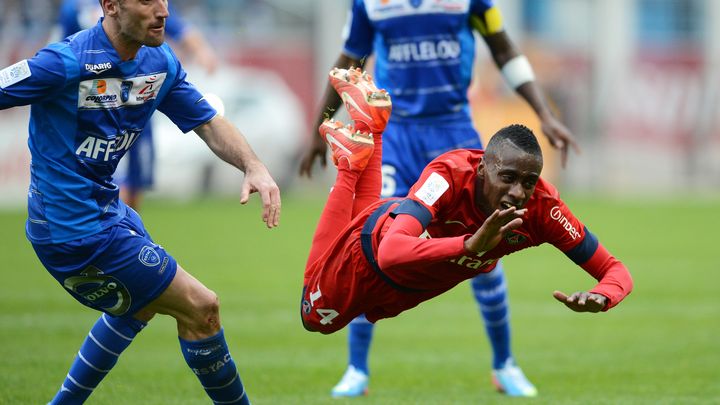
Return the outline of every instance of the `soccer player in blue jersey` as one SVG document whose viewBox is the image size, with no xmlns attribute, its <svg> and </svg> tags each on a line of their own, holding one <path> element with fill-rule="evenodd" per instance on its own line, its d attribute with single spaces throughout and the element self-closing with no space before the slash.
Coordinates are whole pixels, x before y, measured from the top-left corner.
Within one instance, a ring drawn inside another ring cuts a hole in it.
<svg viewBox="0 0 720 405">
<path fill-rule="evenodd" d="M 167 0 L 100 0 L 104 15 L 97 25 L 44 48 L 32 58 L 17 63 L 0 71 L 0 109 L 30 104 L 29 146 L 31 161 L 26 234 L 41 262 L 55 279 L 80 303 L 103 312 L 88 334 L 51 404 L 78 404 L 84 402 L 116 363 L 119 355 L 156 314 L 166 314 L 176 318 L 180 348 L 187 363 L 213 402 L 250 404 L 220 324 L 218 296 L 184 270 L 164 248 L 153 241 L 136 212 L 122 202 L 112 176 L 120 158 L 132 147 L 155 110 L 163 112 L 184 132 L 195 131 L 216 155 L 244 172 L 240 203 L 248 202 L 250 193 L 258 192 L 262 200 L 262 219 L 270 229 L 279 224 L 281 197 L 277 185 L 237 128 L 219 114 L 188 81 L 179 61 L 164 41 L 165 22 L 168 15 Z"/>
<path fill-rule="evenodd" d="M 116 182 L 120 187 L 120 198 L 127 204 L 139 212 L 143 191 L 152 187 L 154 180 L 155 150 L 153 141 L 152 124 L 149 122 L 133 148 L 129 150 L 119 165 L 115 175 Z M 169 6 L 169 16 L 166 21 L 165 28 L 166 37 L 180 47 L 181 52 L 190 55 L 193 61 L 203 67 L 209 73 L 213 73 L 217 68 L 219 60 L 200 32 L 180 17 L 175 8 Z M 62 38 L 69 36 L 81 30 L 93 27 L 102 15 L 102 8 L 97 0 L 64 0 L 61 5 L 58 20 Z"/>
<path fill-rule="evenodd" d="M 363 65 L 367 56 L 375 55 L 375 79 L 377 86 L 388 90 L 393 100 L 392 115 L 383 136 L 382 174 L 383 178 L 383 197 L 405 196 L 424 168 L 432 159 L 449 150 L 482 147 L 479 135 L 473 126 L 466 93 L 470 84 L 475 50 L 474 30 L 482 36 L 507 83 L 528 102 L 540 119 L 542 130 L 552 145 L 560 150 L 564 165 L 570 147 L 577 149 L 573 136 L 552 114 L 534 80 L 533 70 L 526 57 L 519 52 L 504 29 L 500 11 L 491 0 L 397 0 L 375 1 L 353 0 L 347 26 L 343 51 L 334 65 L 340 68 Z M 481 311 L 493 352 L 492 381 L 498 390 L 510 396 L 535 396 L 537 391 L 514 361 L 511 351 L 510 326 L 506 284 L 502 266 L 498 265 L 492 272 L 479 275 L 471 280 L 472 291 Z M 342 379 L 332 390 L 332 396 L 359 396 L 367 393 L 369 371 L 368 358 L 374 326 L 362 316 L 355 319 L 349 326 L 349 366 Z M 326 164 L 326 146 L 321 137 L 313 136 L 313 143 L 301 163 L 300 173 L 310 176 L 313 163 L 319 158 L 323 168 Z M 332 87 L 327 86 L 317 120 L 317 127 L 340 106 L 341 100 Z"/>
</svg>

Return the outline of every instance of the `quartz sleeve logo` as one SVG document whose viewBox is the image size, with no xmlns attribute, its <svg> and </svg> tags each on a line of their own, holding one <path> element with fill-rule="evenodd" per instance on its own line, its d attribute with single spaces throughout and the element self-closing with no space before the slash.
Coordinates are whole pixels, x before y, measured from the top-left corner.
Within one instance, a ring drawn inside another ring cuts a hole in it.
<svg viewBox="0 0 720 405">
<path fill-rule="evenodd" d="M 562 226 L 564 230 L 566 230 L 573 240 L 574 240 L 580 237 L 580 233 L 570 222 L 565 216 L 562 212 L 559 206 L 554 206 L 550 211 L 550 218 L 558 222 Z"/>
</svg>

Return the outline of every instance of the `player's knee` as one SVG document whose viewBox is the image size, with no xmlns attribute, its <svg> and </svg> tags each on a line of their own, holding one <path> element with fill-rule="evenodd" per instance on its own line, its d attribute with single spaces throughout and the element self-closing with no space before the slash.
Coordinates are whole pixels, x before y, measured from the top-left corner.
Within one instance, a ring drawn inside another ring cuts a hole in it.
<svg viewBox="0 0 720 405">
<path fill-rule="evenodd" d="M 220 330 L 219 307 L 220 307 L 218 295 L 211 290 L 204 288 L 203 291 L 199 291 L 193 295 L 188 327 L 198 333 L 205 334 L 212 334 Z"/>
</svg>

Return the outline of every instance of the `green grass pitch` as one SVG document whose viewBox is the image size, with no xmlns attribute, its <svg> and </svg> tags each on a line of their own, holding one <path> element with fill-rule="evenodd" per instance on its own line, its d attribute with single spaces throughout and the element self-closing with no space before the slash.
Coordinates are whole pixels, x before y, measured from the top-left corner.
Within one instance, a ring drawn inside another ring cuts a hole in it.
<svg viewBox="0 0 720 405">
<path fill-rule="evenodd" d="M 346 332 L 325 336 L 305 332 L 300 323 L 298 310 L 304 262 L 322 202 L 285 196 L 280 229 L 267 230 L 261 222 L 257 197 L 246 207 L 229 200 L 205 200 L 182 204 L 148 200 L 142 215 L 152 236 L 172 253 L 182 265 L 219 295 L 226 336 L 253 404 L 720 404 L 720 280 L 719 199 L 696 202 L 664 201 L 626 201 L 580 197 L 569 199 L 570 207 L 615 255 L 625 262 L 634 276 L 635 290 L 618 308 L 603 314 L 576 314 L 553 300 L 553 289 L 570 292 L 591 287 L 594 281 L 550 245 L 525 251 L 504 260 L 509 283 L 515 356 L 540 393 L 536 399 L 508 399 L 492 391 L 489 375 L 490 351 L 467 283 L 394 319 L 379 321 L 372 350 L 370 397 L 357 400 L 332 400 L 328 392 L 344 370 L 346 359 Z M 2 260 L 0 291 L 0 404 L 45 404 L 57 390 L 82 340 L 98 314 L 76 303 L 42 268 L 24 235 L 24 212 L 0 212 L 0 256 Z M 172 318 L 158 316 L 138 337 L 91 398 L 89 404 L 199 404 L 210 403 L 182 359 Z"/>
</svg>

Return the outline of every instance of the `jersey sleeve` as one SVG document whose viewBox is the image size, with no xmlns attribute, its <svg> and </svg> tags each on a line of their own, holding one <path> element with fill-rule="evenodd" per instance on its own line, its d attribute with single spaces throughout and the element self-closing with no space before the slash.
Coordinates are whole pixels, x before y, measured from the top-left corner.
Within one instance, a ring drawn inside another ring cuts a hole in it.
<svg viewBox="0 0 720 405">
<path fill-rule="evenodd" d="M 608 300 L 605 311 L 615 306 L 632 291 L 633 283 L 631 276 L 625 265 L 609 253 L 599 242 L 596 236 L 574 216 L 567 206 L 558 198 L 546 205 L 540 214 L 544 220 L 542 224 L 546 240 L 565 253 L 565 255 L 599 282 L 590 292 L 604 295 Z"/>
<path fill-rule="evenodd" d="M 433 263 L 451 258 L 467 252 L 464 247 L 464 241 L 471 236 L 470 234 L 453 237 L 425 239 L 420 237 L 431 221 L 446 207 L 451 205 L 455 202 L 457 187 L 451 167 L 445 161 L 434 161 L 426 167 L 419 179 L 411 189 L 406 200 L 393 210 L 391 214 L 395 219 L 384 236 L 378 248 L 378 264 L 381 269 L 404 268 Z"/>
<path fill-rule="evenodd" d="M 471 24 L 481 35 L 485 36 L 504 31 L 502 15 L 499 8 L 493 4 L 493 0 L 472 0 L 470 7 L 470 18 Z"/>
<path fill-rule="evenodd" d="M 218 113 L 204 98 L 202 93 L 193 85 L 187 81 L 187 75 L 180 64 L 176 57 L 173 60 L 177 74 L 168 91 L 158 105 L 158 110 L 165 114 L 180 130 L 186 133 L 211 120 Z M 170 52 L 169 48 L 165 48 Z"/>
<path fill-rule="evenodd" d="M 13 107 L 32 104 L 49 98 L 62 90 L 66 82 L 66 64 L 60 54 L 48 48 L 43 48 L 33 58 L 20 61 L 0 71 L 0 109 L 5 109 Z"/>
<path fill-rule="evenodd" d="M 352 0 L 352 3 L 345 26 L 343 30 L 344 46 L 343 51 L 346 55 L 359 60 L 364 58 L 372 53 L 373 47 L 374 29 L 368 16 L 366 8 L 363 0 Z"/>
</svg>

